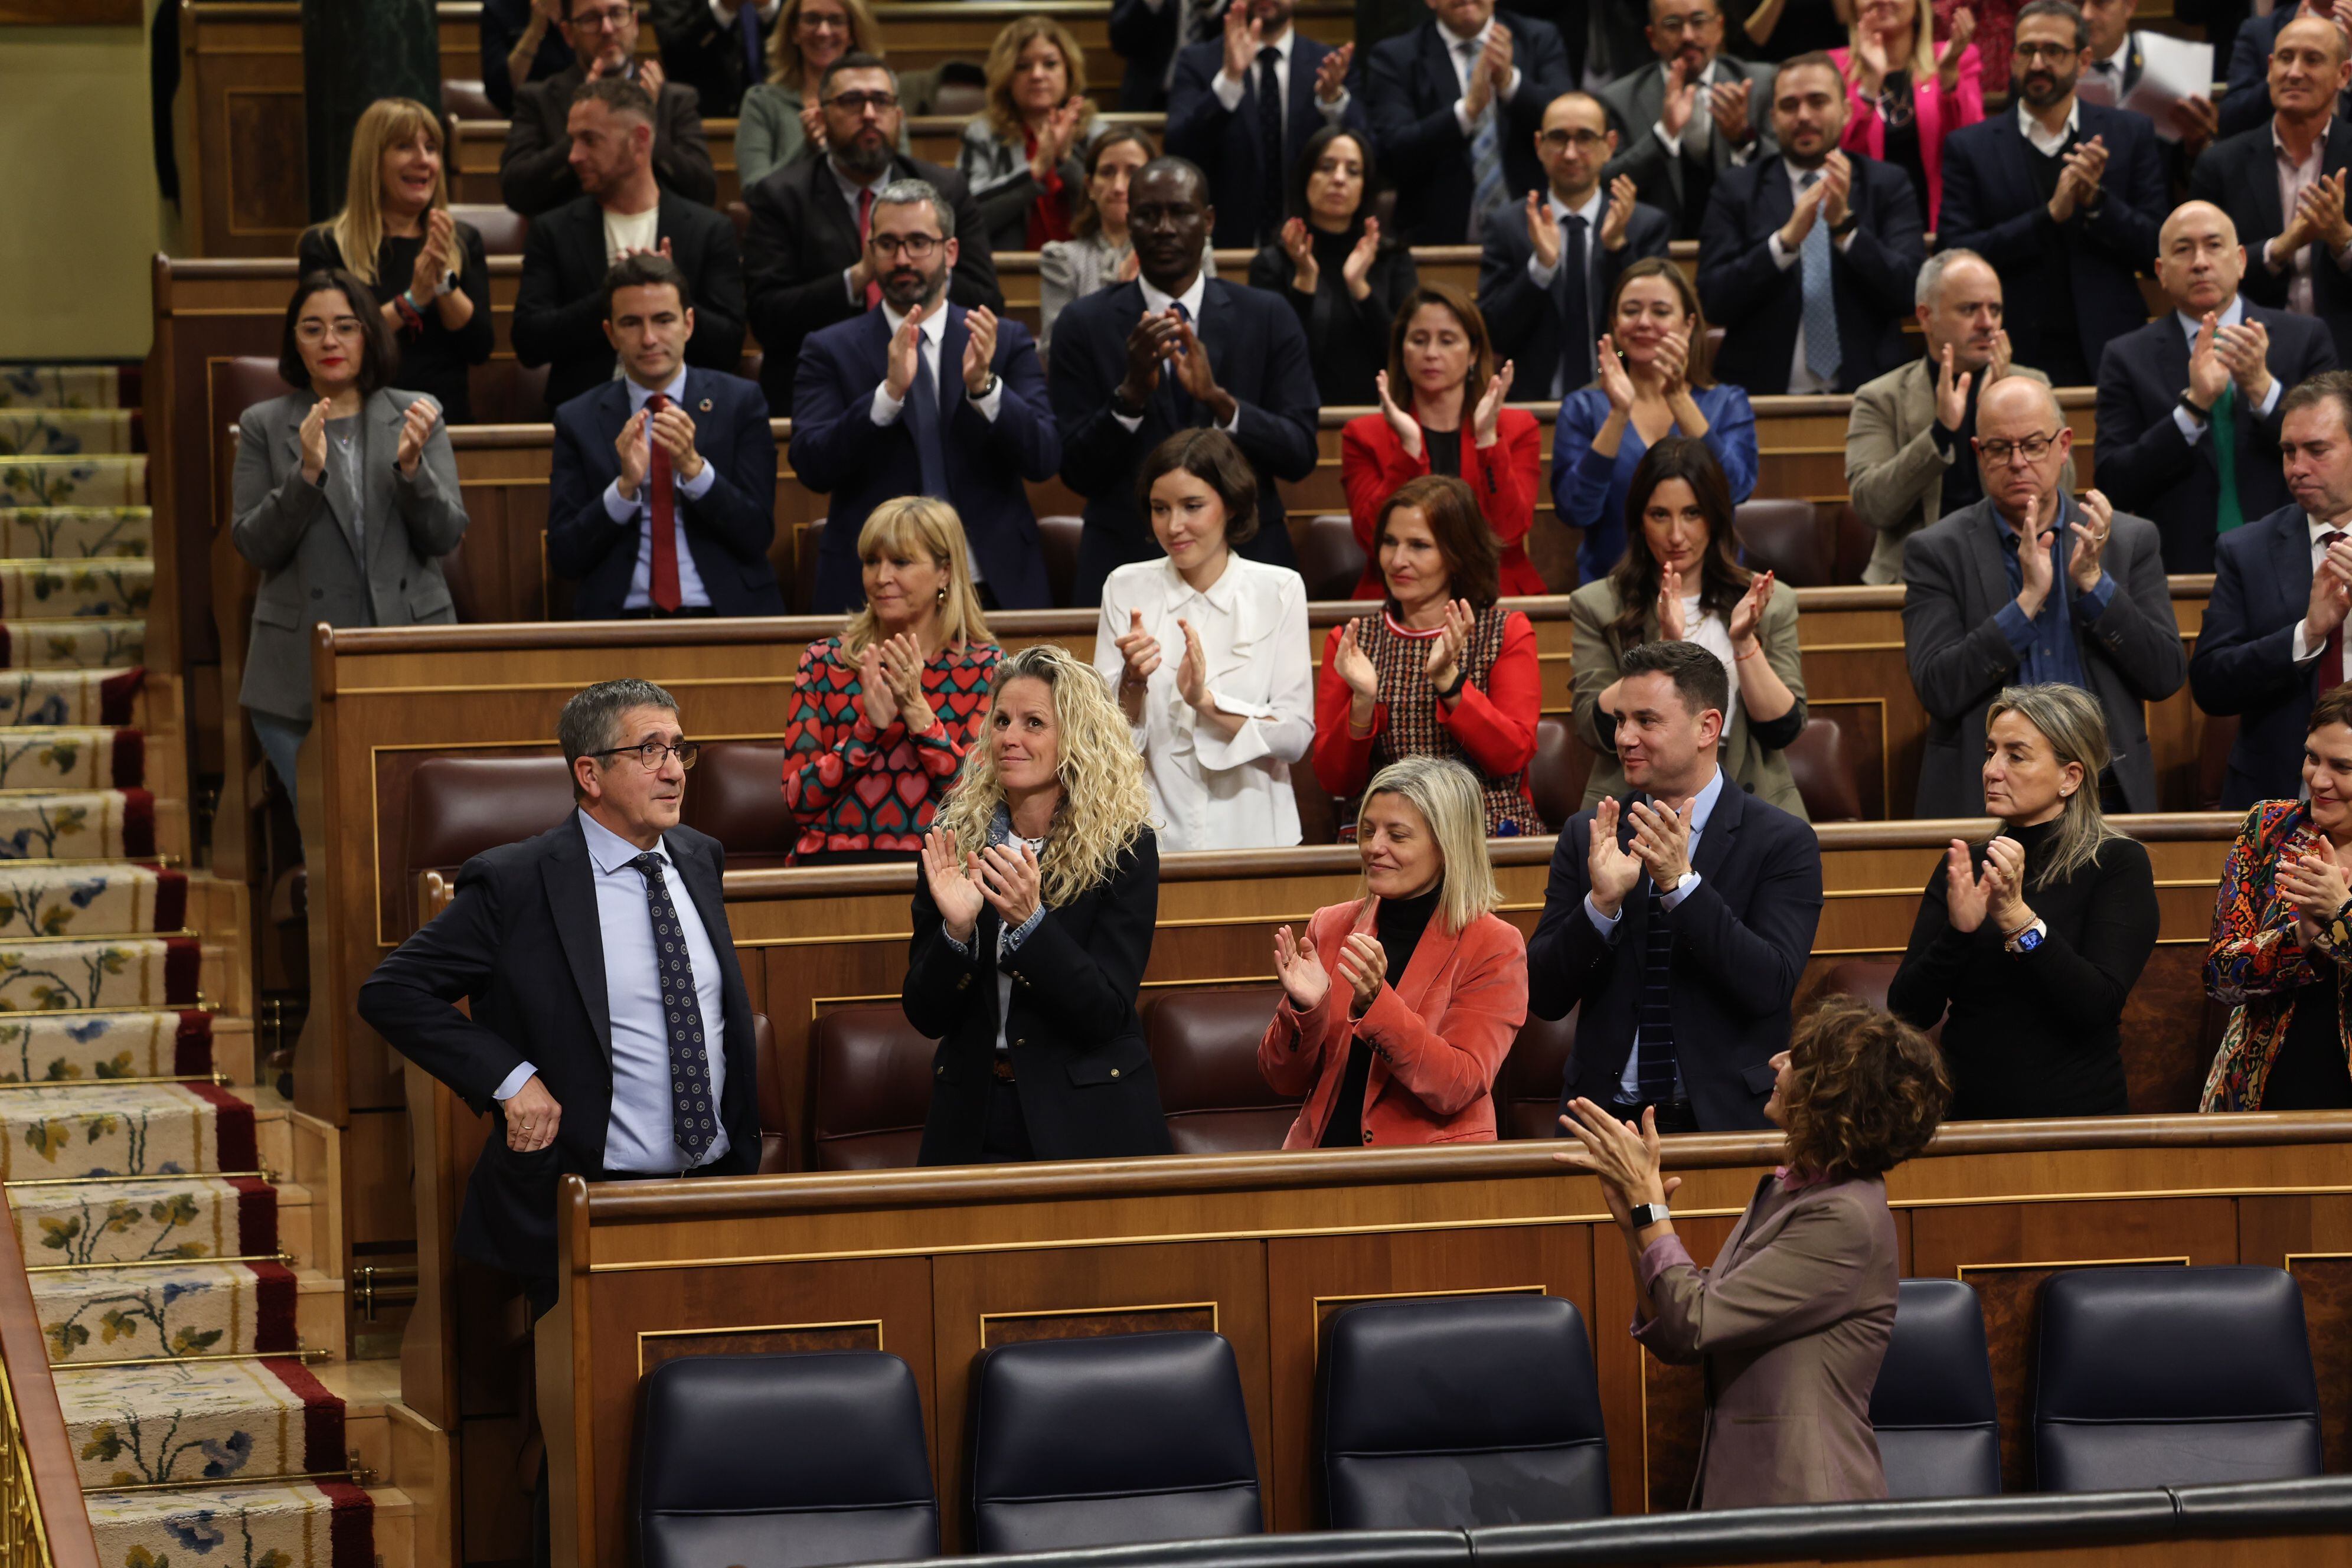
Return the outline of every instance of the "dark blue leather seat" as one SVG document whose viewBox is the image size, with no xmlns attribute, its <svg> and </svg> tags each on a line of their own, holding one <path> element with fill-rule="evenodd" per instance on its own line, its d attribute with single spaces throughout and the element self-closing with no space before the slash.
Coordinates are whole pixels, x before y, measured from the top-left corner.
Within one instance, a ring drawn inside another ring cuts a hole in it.
<svg viewBox="0 0 2352 1568">
<path fill-rule="evenodd" d="M 2279 1480 L 2322 1473 L 2318 1399 L 2299 1286 L 2287 1272 L 2263 1267 L 2084 1268 L 2055 1275 L 2042 1287 L 2034 1440 L 2039 1488 L 2047 1492 Z"/>
<path fill-rule="evenodd" d="M 1337 1529 L 1467 1529 L 1490 1525 L 1564 1521 L 1606 1516 L 1611 1512 L 1606 1442 L 1589 1337 L 1576 1306 L 1562 1299 L 1528 1295 L 1478 1295 L 1365 1303 L 1344 1310 L 1330 1323 L 1322 1393 L 1325 1473 L 1330 1523 Z"/>
<path fill-rule="evenodd" d="M 1892 1500 L 2000 1495 L 2002 1489 L 1998 1418 L 1980 1304 L 1974 1289 L 1957 1279 L 1902 1279 L 1892 1341 L 1873 1394 L 1871 1414 Z"/>
<path fill-rule="evenodd" d="M 971 1415 L 974 1548 L 983 1553 L 1025 1552 L 1113 1544 L 1257 1534 L 1263 1528 L 1257 1467 L 1233 1348 L 1222 1335 L 1189 1331 L 1048 1341 L 992 1347 L 976 1357 Z"/>
<path fill-rule="evenodd" d="M 635 1481 L 641 1568 L 704 1568 L 711 1563 L 780 1568 L 924 1558 L 939 1552 L 938 1509 L 932 1488 L 923 1416 L 912 1372 L 899 1357 L 877 1351 L 689 1357 L 663 1362 L 641 1380 Z"/>
</svg>

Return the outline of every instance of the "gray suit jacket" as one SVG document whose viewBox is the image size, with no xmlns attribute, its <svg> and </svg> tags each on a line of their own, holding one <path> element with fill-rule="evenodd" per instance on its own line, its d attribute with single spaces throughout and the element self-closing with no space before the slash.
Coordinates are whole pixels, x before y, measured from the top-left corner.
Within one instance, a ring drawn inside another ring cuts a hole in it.
<svg viewBox="0 0 2352 1568">
<path fill-rule="evenodd" d="M 1604 184 L 1622 173 L 1635 178 L 1641 201 L 1666 212 L 1675 221 L 1676 234 L 1696 234 L 1702 213 L 1684 211 L 1680 159 L 1670 153 L 1654 133 L 1664 103 L 1664 67 L 1655 59 L 1599 89 L 1597 93 L 1619 137 L 1619 150 L 1602 174 Z M 1749 62 L 1719 53 L 1720 66 L 1754 82 L 1748 119 L 1759 140 L 1753 157 L 1768 157 L 1778 152 L 1769 112 L 1769 98 L 1778 67 L 1769 62 Z M 1732 150 L 1710 124 L 1710 153 L 1717 174 L 1731 165 Z M 1705 100 L 1699 100 L 1694 112 L 1706 112 Z"/>
<path fill-rule="evenodd" d="M 1922 817 L 1972 817 L 1983 815 L 1982 768 L 1988 709 L 2003 687 L 2020 680 L 2020 659 L 1995 617 L 2014 599 L 2002 558 L 2001 522 L 1986 499 L 1915 533 L 1904 549 L 1906 655 L 1911 679 L 1930 721 L 1922 760 L 1915 816 Z M 2102 703 L 2111 760 L 2128 812 L 2158 810 L 2157 784 L 2142 704 L 2168 699 L 2185 681 L 2187 661 L 2152 522 L 2116 511 L 2102 563 L 2117 586 L 2105 612 L 2090 626 L 2074 625 L 2074 636 L 2089 689 Z M 2068 497 L 2061 527 L 2083 521 L 2081 508 Z M 2053 592 L 2074 593 L 2062 573 Z"/>
<path fill-rule="evenodd" d="M 1864 384 L 1854 393 L 1846 445 L 1846 470 L 1852 504 L 1857 515 L 1877 533 L 1871 560 L 1862 574 L 1864 584 L 1885 585 L 1903 582 L 1903 549 L 1911 535 L 1940 517 L 1942 479 L 1954 462 L 1975 462 L 1973 453 L 1957 447 L 1949 462 L 1940 455 L 1933 439 L 1936 377 L 1924 356 Z M 2077 486 L 2070 457 L 2058 485 L 2071 494 Z M 2009 373 L 2047 383 L 2045 373 L 2012 363 Z"/>
<path fill-rule="evenodd" d="M 299 426 L 316 400 L 300 391 L 255 405 L 242 416 L 234 484 L 232 540 L 241 556 L 263 572 L 240 695 L 244 706 L 303 723 L 312 717 L 309 629 L 319 621 L 336 626 L 397 626 L 453 623 L 456 612 L 438 559 L 457 548 L 467 523 L 446 426 L 436 423 L 412 479 L 400 476 L 394 462 L 404 410 L 420 394 L 383 388 L 370 396 L 362 409 L 361 455 L 363 531 L 338 513 L 323 485 L 312 485 L 301 475 Z"/>
</svg>

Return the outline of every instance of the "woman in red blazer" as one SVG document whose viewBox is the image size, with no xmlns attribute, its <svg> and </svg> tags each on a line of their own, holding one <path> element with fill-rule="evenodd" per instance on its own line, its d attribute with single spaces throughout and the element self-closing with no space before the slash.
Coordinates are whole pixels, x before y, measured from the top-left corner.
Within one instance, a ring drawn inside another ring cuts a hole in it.
<svg viewBox="0 0 2352 1568">
<path fill-rule="evenodd" d="M 1277 1092 L 1307 1097 L 1284 1144 L 1287 1149 L 1493 1141 L 1497 1137 L 1492 1086 L 1528 1013 L 1527 950 L 1520 931 L 1493 912 L 1500 900 L 1487 856 L 1480 787 L 1465 767 L 1446 759 L 1419 755 L 1393 763 L 1373 778 L 1358 819 L 1365 891 L 1359 899 L 1316 911 L 1302 944 L 1285 925 L 1276 931 L 1276 963 L 1285 994 L 1259 1048 L 1260 1071 Z"/>
<path fill-rule="evenodd" d="M 1342 475 L 1356 537 L 1368 559 L 1353 597 L 1377 600 L 1386 595 L 1375 558 L 1375 525 L 1383 504 L 1404 482 L 1433 473 L 1460 478 L 1470 486 L 1500 552 L 1500 592 L 1506 595 L 1540 595 L 1549 591 L 1528 558 L 1524 543 L 1532 525 L 1540 458 L 1538 423 L 1527 410 L 1504 406 L 1515 373 L 1508 360 L 1496 370 L 1486 324 L 1475 303 L 1457 288 L 1426 282 L 1402 301 L 1391 325 L 1388 370 L 1376 378 L 1381 412 L 1352 419 L 1342 430 Z M 1393 396 L 1399 385 L 1405 389 L 1402 405 Z"/>
</svg>

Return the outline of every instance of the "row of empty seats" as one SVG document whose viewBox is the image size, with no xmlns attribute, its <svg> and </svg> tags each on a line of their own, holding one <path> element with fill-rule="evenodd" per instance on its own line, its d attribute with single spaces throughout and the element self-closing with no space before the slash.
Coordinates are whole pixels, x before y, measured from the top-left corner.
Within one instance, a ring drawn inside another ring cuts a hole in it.
<svg viewBox="0 0 2352 1568">
<path fill-rule="evenodd" d="M 1328 1326 L 1318 1394 L 1324 1511 L 1338 1531 L 1467 1530 L 1602 1518 L 1611 1512 L 1607 1442 L 1586 1325 L 1573 1304 L 1553 1297 L 1495 1295 L 1367 1302 L 1338 1312 Z M 636 1488 L 641 1560 L 649 1568 L 732 1563 L 761 1568 L 919 1558 L 938 1552 L 939 1510 L 916 1380 L 904 1361 L 878 1351 L 682 1358 L 659 1364 L 641 1383 Z M 2298 1286 L 2276 1268 L 2086 1268 L 2055 1274 L 2042 1289 L 2031 1444 L 2039 1490 L 2070 1493 L 2290 1480 L 2321 1474 L 2320 1410 Z M 1003 1344 L 982 1350 L 971 1366 L 971 1540 L 982 1553 L 1051 1552 L 1118 1543 L 1249 1536 L 1262 1530 L 1259 1471 L 1233 1347 L 1215 1332 L 1160 1332 Z M 1965 1282 L 1907 1279 L 1872 1407 L 1892 1500 L 1997 1496 L 2002 1491 L 1999 1426 L 1979 1304 Z"/>
</svg>

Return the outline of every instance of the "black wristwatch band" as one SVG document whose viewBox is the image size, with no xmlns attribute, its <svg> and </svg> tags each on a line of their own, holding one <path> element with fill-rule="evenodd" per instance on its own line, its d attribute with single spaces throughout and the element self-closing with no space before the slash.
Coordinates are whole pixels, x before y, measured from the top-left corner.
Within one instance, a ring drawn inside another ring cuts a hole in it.
<svg viewBox="0 0 2352 1568">
<path fill-rule="evenodd" d="M 1456 677 L 1450 686 L 1437 691 L 1437 695 L 1442 699 L 1448 701 L 1454 700 L 1466 687 L 1468 683 L 1467 669 L 1458 669 Z"/>
<path fill-rule="evenodd" d="M 1842 222 L 1831 226 L 1828 232 L 1834 237 L 1842 237 L 1854 231 L 1859 226 L 1859 216 L 1857 213 L 1850 212 Z"/>
<path fill-rule="evenodd" d="M 2211 416 L 2210 408 L 2196 405 L 2190 391 L 2185 389 L 2179 398 L 2179 406 L 2191 417 L 2201 424 L 2210 422 Z"/>
</svg>

